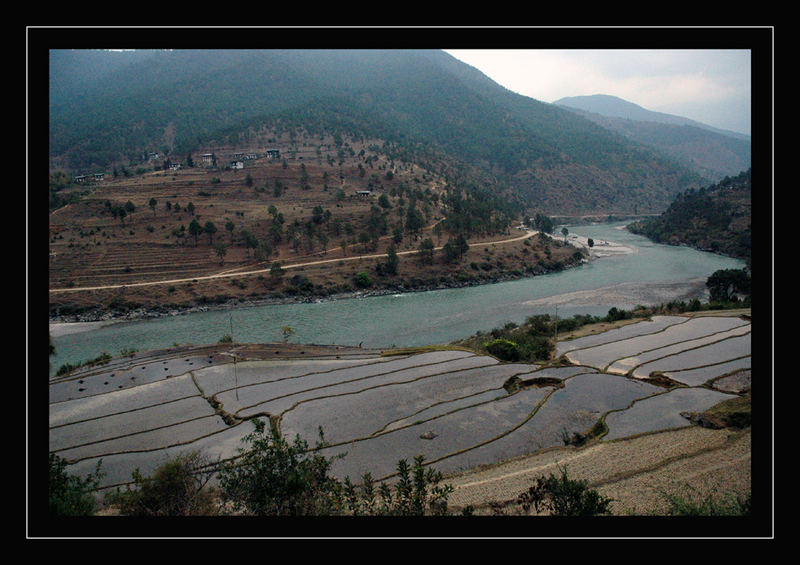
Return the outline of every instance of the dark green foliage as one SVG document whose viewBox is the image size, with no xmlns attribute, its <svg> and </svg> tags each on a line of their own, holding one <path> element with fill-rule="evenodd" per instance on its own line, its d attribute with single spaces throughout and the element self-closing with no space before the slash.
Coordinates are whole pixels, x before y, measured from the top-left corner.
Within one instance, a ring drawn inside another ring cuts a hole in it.
<svg viewBox="0 0 800 565">
<path fill-rule="evenodd" d="M 536 514 L 545 513 L 555 516 L 592 516 L 610 514 L 610 506 L 613 500 L 599 494 L 596 490 L 590 489 L 585 481 L 572 480 L 568 478 L 566 468 L 560 468 L 561 474 L 558 478 L 552 474 L 547 477 L 537 477 L 530 488 L 519 495 L 518 502 L 527 514 L 532 508 Z"/>
<path fill-rule="evenodd" d="M 517 376 L 510 377 L 504 382 L 503 387 L 508 394 L 513 394 L 519 391 L 521 387 L 523 382 L 521 378 Z"/>
<path fill-rule="evenodd" d="M 725 269 L 716 271 L 707 279 L 706 286 L 709 290 L 710 298 L 711 302 L 738 302 L 740 298 L 749 301 L 751 290 L 751 278 L 749 273 L 743 269 Z"/>
<path fill-rule="evenodd" d="M 424 218 L 414 205 L 410 205 L 407 210 L 405 220 L 405 226 L 407 231 L 413 235 L 418 234 L 423 227 L 425 222 Z"/>
<path fill-rule="evenodd" d="M 193 218 L 188 227 L 189 234 L 195 238 L 195 245 L 197 245 L 197 240 L 199 235 L 204 231 L 202 227 L 195 217 Z"/>
<path fill-rule="evenodd" d="M 448 241 L 443 247 L 444 261 L 448 263 L 456 262 L 462 260 L 464 255 L 468 250 L 469 246 L 466 239 L 463 234 L 459 234 L 458 236 Z"/>
<path fill-rule="evenodd" d="M 422 264 L 432 264 L 433 262 L 434 245 L 432 240 L 429 238 L 425 238 L 418 247 L 418 251 L 417 255 L 419 259 Z"/>
<path fill-rule="evenodd" d="M 628 226 L 629 231 L 646 236 L 656 242 L 689 245 L 696 248 L 717 252 L 747 260 L 751 258 L 751 227 L 750 223 L 751 209 L 751 172 L 749 169 L 732 178 L 726 177 L 717 184 L 696 190 L 692 189 L 678 195 L 666 211 L 657 217 L 638 221 Z"/>
<path fill-rule="evenodd" d="M 104 352 L 97 357 L 77 364 L 65 363 L 58 369 L 56 375 L 59 376 L 67 374 L 81 367 L 89 367 L 106 364 L 111 361 L 112 357 L 108 352 Z"/>
<path fill-rule="evenodd" d="M 118 507 L 121 514 L 133 516 L 178 516 L 211 515 L 216 513 L 215 505 L 209 491 L 205 488 L 213 473 L 203 470 L 206 464 L 198 451 L 180 455 L 168 461 L 155 470 L 152 476 L 144 477 L 137 468 L 133 473 L 134 487 L 127 486 L 125 492 L 119 489 L 107 496 L 107 500 Z"/>
<path fill-rule="evenodd" d="M 93 515 L 97 507 L 94 495 L 97 489 L 102 474 L 100 470 L 102 461 L 99 461 L 94 472 L 82 478 L 69 475 L 66 471 L 66 460 L 50 452 L 49 457 L 49 511 L 52 516 L 88 516 Z"/>
<path fill-rule="evenodd" d="M 362 484 L 360 488 L 355 487 L 347 476 L 344 483 L 346 510 L 353 515 L 396 516 L 447 515 L 447 500 L 454 487 L 450 485 L 440 485 L 443 477 L 442 473 L 430 468 L 424 468 L 424 457 L 420 455 L 414 458 L 413 467 L 405 460 L 399 460 L 397 468 L 397 477 L 392 487 L 384 482 L 376 489 L 370 473 L 365 474 L 362 478 Z"/>
<path fill-rule="evenodd" d="M 376 272 L 380 275 L 389 276 L 396 275 L 398 271 L 399 259 L 394 244 L 391 244 L 387 250 L 387 256 L 386 261 L 377 263 L 376 268 Z"/>
<path fill-rule="evenodd" d="M 631 318 L 631 313 L 627 311 L 617 309 L 616 307 L 612 307 L 608 312 L 606 319 L 607 321 L 612 322 Z"/>
<path fill-rule="evenodd" d="M 332 460 L 308 451 L 308 444 L 297 437 L 292 444 L 288 443 L 274 427 L 267 428 L 262 420 L 255 419 L 253 423 L 256 429 L 242 440 L 251 446 L 248 450 L 240 449 L 240 459 L 221 464 L 219 472 L 219 484 L 224 500 L 231 503 L 235 509 L 257 516 L 278 515 L 282 516 L 329 515 L 338 512 L 339 488 L 338 481 L 328 475 Z"/>
<path fill-rule="evenodd" d="M 507 339 L 495 339 L 485 345 L 487 351 L 494 356 L 504 361 L 518 361 L 521 357 L 519 348 L 517 344 Z"/>
<path fill-rule="evenodd" d="M 537 213 L 534 217 L 529 223 L 535 230 L 549 234 L 553 233 L 555 226 L 553 221 L 551 218 L 539 213 Z"/>
<path fill-rule="evenodd" d="M 292 445 L 282 438 L 278 430 L 273 427 L 267 430 L 264 421 L 254 420 L 255 431 L 243 438 L 243 443 L 249 444 L 249 449 L 240 449 L 240 459 L 221 464 L 219 472 L 219 482 L 223 497 L 237 511 L 260 516 L 345 515 L 394 516 L 447 515 L 447 498 L 454 488 L 450 485 L 441 485 L 443 474 L 424 466 L 424 456 L 414 457 L 413 467 L 405 459 L 398 462 L 396 479 L 390 485 L 383 482 L 377 488 L 370 473 L 364 473 L 360 485 L 355 485 L 348 476 L 341 482 L 329 475 L 330 465 L 336 458 L 328 459 L 309 449 L 307 443 L 297 437 Z M 318 449 L 325 444 L 321 429 Z"/>
<path fill-rule="evenodd" d="M 357 287 L 363 288 L 367 288 L 372 285 L 372 281 L 368 274 L 364 272 L 360 272 L 355 275 L 354 280 Z"/>
</svg>

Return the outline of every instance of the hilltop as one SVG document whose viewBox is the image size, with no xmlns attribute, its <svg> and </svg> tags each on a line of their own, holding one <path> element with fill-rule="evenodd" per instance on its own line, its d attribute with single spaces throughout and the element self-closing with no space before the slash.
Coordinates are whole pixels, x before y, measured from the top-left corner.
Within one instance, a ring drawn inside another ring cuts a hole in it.
<svg viewBox="0 0 800 565">
<path fill-rule="evenodd" d="M 245 149 L 260 131 L 303 132 L 313 137 L 366 137 L 391 146 L 396 154 L 456 184 L 472 178 L 495 194 L 514 197 L 518 208 L 529 208 L 544 213 L 646 213 L 661 211 L 676 193 L 699 184 L 702 178 L 643 145 L 631 141 L 563 108 L 510 92 L 481 73 L 439 50 L 201 50 L 153 51 L 141 54 L 82 52 L 54 51 L 51 56 L 50 152 L 51 170 L 74 174 L 110 173 L 114 167 L 134 169 L 154 151 L 174 162 L 183 162 L 188 154 L 198 154 L 215 145 Z M 112 62 L 101 66 L 97 58 L 111 58 Z M 86 68 L 98 69 L 87 78 Z"/>
<path fill-rule="evenodd" d="M 726 130 L 722 130 L 684 117 L 648 110 L 638 105 L 614 96 L 604 95 L 593 95 L 562 98 L 552 103 L 575 112 L 611 131 L 616 132 L 633 141 L 646 145 L 674 159 L 708 180 L 715 181 L 726 176 L 735 175 L 751 167 L 751 145 L 750 136 Z"/>
</svg>

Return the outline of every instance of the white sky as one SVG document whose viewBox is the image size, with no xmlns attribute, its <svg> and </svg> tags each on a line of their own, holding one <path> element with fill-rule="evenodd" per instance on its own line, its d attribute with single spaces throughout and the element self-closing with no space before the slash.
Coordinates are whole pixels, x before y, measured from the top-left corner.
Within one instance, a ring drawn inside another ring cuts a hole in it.
<svg viewBox="0 0 800 565">
<path fill-rule="evenodd" d="M 751 104 L 751 59 L 749 50 L 695 50 L 675 49 L 653 50 L 548 50 L 544 49 L 526 50 L 500 49 L 492 50 L 446 50 L 449 54 L 478 69 L 494 81 L 515 92 L 545 102 L 553 102 L 563 97 L 602 94 L 614 95 L 647 109 L 686 117 L 717 128 L 750 134 Z"/>
</svg>

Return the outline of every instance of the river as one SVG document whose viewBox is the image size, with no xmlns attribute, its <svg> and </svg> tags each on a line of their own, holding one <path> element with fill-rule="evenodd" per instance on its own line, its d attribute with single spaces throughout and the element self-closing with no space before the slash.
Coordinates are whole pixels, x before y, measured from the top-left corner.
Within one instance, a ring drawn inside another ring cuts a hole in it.
<svg viewBox="0 0 800 565">
<path fill-rule="evenodd" d="M 77 363 L 108 353 L 115 356 L 126 350 L 144 351 L 171 347 L 175 345 L 215 343 L 232 329 L 235 341 L 252 343 L 282 341 L 281 326 L 289 326 L 295 330 L 290 341 L 301 343 L 356 345 L 367 347 L 413 346 L 448 342 L 500 326 L 509 321 L 521 324 L 528 316 L 545 313 L 567 318 L 577 313 L 605 315 L 611 307 L 630 309 L 637 305 L 705 297 L 705 281 L 716 269 L 743 268 L 742 261 L 688 248 L 656 244 L 623 228 L 628 222 L 567 226 L 569 234 L 594 239 L 594 252 L 603 255 L 606 248 L 617 251 L 563 272 L 474 287 L 294 304 L 250 306 L 231 309 L 189 313 L 154 319 L 108 323 L 68 324 L 50 328 L 56 352 L 50 359 L 51 376 L 63 363 Z M 603 242 L 614 242 L 617 246 L 604 246 Z"/>
</svg>

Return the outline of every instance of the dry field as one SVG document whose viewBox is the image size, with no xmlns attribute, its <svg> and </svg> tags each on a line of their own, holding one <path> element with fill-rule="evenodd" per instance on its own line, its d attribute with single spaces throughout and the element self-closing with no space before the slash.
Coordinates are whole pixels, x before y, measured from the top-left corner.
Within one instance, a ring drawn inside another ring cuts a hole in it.
<svg viewBox="0 0 800 565">
<path fill-rule="evenodd" d="M 669 508 L 667 494 L 698 500 L 710 495 L 721 501 L 729 496 L 748 493 L 751 487 L 751 430 L 708 429 L 694 426 L 676 430 L 665 431 L 578 448 L 562 447 L 449 478 L 448 482 L 456 488 L 448 501 L 455 511 L 472 504 L 477 515 L 491 515 L 499 512 L 493 505 L 499 505 L 502 513 L 511 515 L 521 512 L 515 500 L 539 476 L 558 475 L 564 467 L 571 479 L 584 481 L 602 495 L 614 499 L 611 508 L 613 516 L 664 514 Z"/>
<path fill-rule="evenodd" d="M 552 256 L 546 259 L 545 246 L 535 238 L 492 247 L 489 242 L 519 238 L 523 231 L 472 238 L 472 246 L 460 263 L 447 265 L 437 257 L 433 265 L 423 265 L 414 257 L 421 238 L 430 237 L 438 247 L 448 241 L 447 233 L 435 234 L 433 228 L 442 217 L 443 180 L 406 163 L 389 162 L 369 149 L 369 143 L 354 144 L 340 159 L 331 143 L 318 142 L 315 149 L 292 146 L 288 140 L 277 142 L 282 159 L 262 158 L 244 161 L 244 169 L 238 170 L 226 166 L 235 150 L 231 148 L 216 149 L 218 167 L 204 167 L 195 155 L 196 166 L 175 171 L 152 171 L 127 178 L 121 175 L 90 186 L 82 201 L 51 211 L 49 265 L 51 311 L 60 307 L 89 309 L 128 304 L 156 307 L 186 305 L 209 299 L 292 296 L 305 283 L 304 293 L 319 296 L 351 291 L 355 274 L 364 271 L 372 277 L 374 287 L 415 288 L 468 279 L 487 281 L 521 273 L 528 264 L 538 267 L 538 260 L 566 261 L 576 250 L 552 242 L 547 246 Z M 377 276 L 374 268 L 390 244 L 394 227 L 402 224 L 410 192 L 425 195 L 425 201 L 416 205 L 425 215 L 426 228 L 417 236 L 406 233 L 397 248 L 400 260 L 397 275 Z M 376 242 L 366 244 L 359 239 L 381 194 L 387 195 L 391 207 L 384 209 L 388 232 Z M 243 231 L 254 235 L 258 241 L 267 241 L 274 214 L 283 214 L 283 237 L 266 256 L 246 247 Z M 185 229 L 194 218 L 203 226 L 210 220 L 218 230 L 212 235 L 176 235 L 176 230 Z M 317 234 L 310 238 L 304 230 L 317 206 L 330 214 L 317 225 Z M 114 218 L 107 203 L 114 207 L 132 203 L 135 210 L 123 218 Z M 269 268 L 277 260 L 286 270 L 283 277 L 270 277 Z M 288 225 L 299 222 L 297 241 L 287 239 Z M 224 244 L 225 255 L 219 256 L 213 244 Z M 373 190 L 370 196 L 357 195 L 361 190 Z"/>
</svg>

